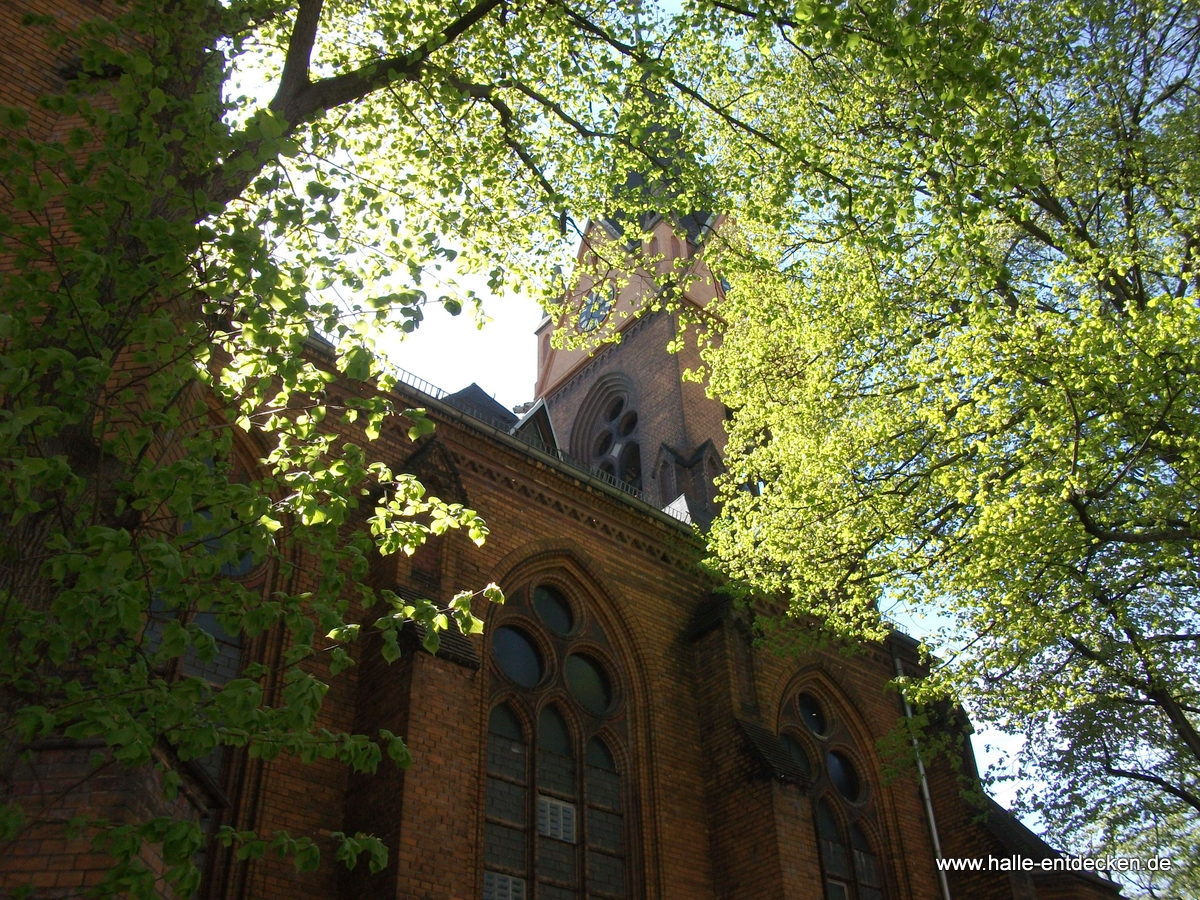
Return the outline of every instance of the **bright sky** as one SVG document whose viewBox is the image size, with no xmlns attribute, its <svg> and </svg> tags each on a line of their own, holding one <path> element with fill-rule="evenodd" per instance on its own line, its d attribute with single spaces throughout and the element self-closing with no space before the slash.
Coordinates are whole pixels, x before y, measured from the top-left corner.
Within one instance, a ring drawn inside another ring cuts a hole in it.
<svg viewBox="0 0 1200 900">
<path fill-rule="evenodd" d="M 537 304 L 527 297 L 511 296 L 500 298 L 489 295 L 479 280 L 472 280 L 477 293 L 484 298 L 484 314 L 490 319 L 481 330 L 468 309 L 455 318 L 435 303 L 428 304 L 421 326 L 403 341 L 383 344 L 382 348 L 391 363 L 442 389 L 452 393 L 475 382 L 507 408 L 532 400 L 536 368 L 536 345 L 534 330 L 544 317 Z M 264 77 L 259 62 L 249 55 L 241 60 L 241 68 L 231 81 L 234 95 L 243 94 L 252 97 L 259 106 L 267 106 L 275 85 Z"/>
<path fill-rule="evenodd" d="M 527 297 L 485 297 L 484 312 L 491 319 L 479 329 L 468 309 L 455 318 L 433 303 L 426 310 L 426 316 L 416 331 L 397 344 L 384 346 L 391 363 L 446 391 L 453 392 L 474 382 L 507 408 L 532 399 L 536 368 L 536 345 L 534 331 L 544 317 L 537 304 Z"/>
</svg>

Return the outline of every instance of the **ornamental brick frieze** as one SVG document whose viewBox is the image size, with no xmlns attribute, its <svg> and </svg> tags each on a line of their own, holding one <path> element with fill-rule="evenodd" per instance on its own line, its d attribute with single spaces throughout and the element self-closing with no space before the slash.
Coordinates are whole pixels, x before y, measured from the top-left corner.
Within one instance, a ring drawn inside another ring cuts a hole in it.
<svg viewBox="0 0 1200 900">
<path fill-rule="evenodd" d="M 603 535 L 607 540 L 614 541 L 646 555 L 659 562 L 674 566 L 689 567 L 690 560 L 665 548 L 661 540 L 638 536 L 606 520 L 601 520 L 594 515 L 598 493 L 590 490 L 576 502 L 561 496 L 554 496 L 538 487 L 536 483 L 521 480 L 472 456 L 454 453 L 454 460 L 461 469 L 515 494 L 524 500 L 554 511 Z M 669 540 L 687 539 L 680 535 L 670 535 Z M 639 515 L 638 511 L 630 509 L 629 515 Z M 487 510 L 480 510 L 487 519 Z M 647 516 L 644 521 L 651 523 Z"/>
</svg>

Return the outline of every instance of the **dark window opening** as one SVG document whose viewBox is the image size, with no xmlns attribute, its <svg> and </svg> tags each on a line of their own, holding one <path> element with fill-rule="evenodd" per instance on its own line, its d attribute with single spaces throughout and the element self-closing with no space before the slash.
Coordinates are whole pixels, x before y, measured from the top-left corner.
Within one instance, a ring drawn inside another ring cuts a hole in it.
<svg viewBox="0 0 1200 900">
<path fill-rule="evenodd" d="M 629 442 L 623 445 L 618 459 L 617 470 L 617 477 L 622 481 L 636 488 L 641 489 L 641 468 L 640 451 L 637 443 Z"/>
<path fill-rule="evenodd" d="M 535 610 L 542 621 L 554 634 L 561 636 L 566 636 L 572 631 L 574 624 L 574 618 L 570 606 L 564 597 L 557 591 L 552 588 L 544 586 L 538 586 L 533 593 L 533 603 Z"/>
<path fill-rule="evenodd" d="M 826 736 L 828 729 L 828 722 L 822 707 L 818 701 L 811 694 L 801 693 L 797 699 L 797 706 L 801 719 L 811 732 L 819 736 Z"/>
<path fill-rule="evenodd" d="M 829 706 L 811 693 L 802 692 L 783 707 L 781 741 L 796 764 L 808 775 L 815 798 L 813 815 L 818 846 L 824 897 L 828 900 L 885 900 L 884 873 L 867 837 L 873 813 L 868 783 L 854 761 L 851 736 L 842 716 L 828 714 Z"/>
<path fill-rule="evenodd" d="M 843 797 L 853 802 L 859 799 L 861 792 L 861 784 L 855 767 L 844 754 L 834 751 L 827 753 L 826 763 L 830 779 L 834 786 Z"/>
<path fill-rule="evenodd" d="M 544 669 L 541 657 L 531 639 L 516 628 L 507 626 L 498 628 L 493 638 L 493 653 L 502 672 L 514 682 L 523 687 L 529 688 L 541 681 Z"/>
<path fill-rule="evenodd" d="M 569 691 L 574 699 L 587 710 L 597 715 L 602 715 L 607 712 L 612 702 L 612 690 L 608 678 L 599 664 L 587 657 L 578 655 L 569 655 L 566 660 L 565 675 Z"/>
</svg>

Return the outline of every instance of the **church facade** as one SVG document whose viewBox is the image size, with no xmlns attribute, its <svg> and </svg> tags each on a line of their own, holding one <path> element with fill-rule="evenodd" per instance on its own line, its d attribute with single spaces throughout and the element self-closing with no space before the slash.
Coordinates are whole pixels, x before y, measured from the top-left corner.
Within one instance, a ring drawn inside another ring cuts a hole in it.
<svg viewBox="0 0 1200 900">
<path fill-rule="evenodd" d="M 789 656 L 761 646 L 748 613 L 733 607 L 700 564 L 705 550 L 694 524 L 713 514 L 711 478 L 719 470 L 723 409 L 680 375 L 696 359 L 663 351 L 679 329 L 678 312 L 632 315 L 656 275 L 643 271 L 617 289 L 593 284 L 568 318 L 542 324 L 537 400 L 521 419 L 474 386 L 449 396 L 419 382 L 396 389 L 398 407 L 426 406 L 438 427 L 414 446 L 397 423 L 375 444 L 384 463 L 419 476 L 435 494 L 480 510 L 492 531 L 482 549 L 452 531 L 409 557 L 378 558 L 370 576 L 375 587 L 434 597 L 495 580 L 509 598 L 503 605 L 482 605 L 483 637 L 447 632 L 436 655 L 423 650 L 414 630 L 399 661 L 386 665 L 367 640 L 357 666 L 330 679 L 324 724 L 333 730 L 391 731 L 404 737 L 415 760 L 406 770 L 385 761 L 372 775 L 355 775 L 335 763 L 225 758 L 203 766 L 179 764 L 186 789 L 167 806 L 152 775 L 126 772 L 80 783 L 90 748 L 46 741 L 30 758 L 28 784 L 56 794 L 62 816 L 133 809 L 272 834 L 377 834 L 390 850 L 386 870 L 348 869 L 326 852 L 317 871 L 299 872 L 290 859 L 269 854 L 251 860 L 215 846 L 203 852 L 204 898 L 395 898 L 401 900 L 564 900 L 568 898 L 908 900 L 1114 897 L 1111 883 L 1063 872 L 939 871 L 939 858 L 1054 860 L 1057 853 L 996 806 L 968 803 L 962 790 L 974 775 L 965 741 L 961 767 L 923 757 L 917 744 L 898 776 L 878 745 L 900 723 L 906 709 L 888 683 L 897 671 L 919 672 L 915 642 L 902 634 L 849 654 L 831 648 Z M 37 897 L 81 897 L 107 863 L 86 844 L 49 825 L 31 832 L 0 861 L 0 883 L 32 882 Z M 320 589 L 319 574 L 292 558 L 285 572 L 265 567 L 233 574 L 259 589 Z M 228 678 L 249 659 L 270 665 L 282 650 L 267 637 L 245 646 L 225 643 L 209 677 Z M 597 351 L 555 349 L 548 338 L 554 327 L 623 329 L 622 340 Z M 667 220 L 651 225 L 658 254 L 693 254 L 697 248 Z M 716 287 L 697 270 L 695 304 Z M 961 717 L 950 714 L 946 726 L 966 730 Z"/>
<path fill-rule="evenodd" d="M 509 900 L 588 898 L 806 898 L 830 900 L 1111 897 L 1117 893 L 1106 881 L 1057 872 L 940 872 L 939 858 L 1054 860 L 1058 854 L 994 804 L 976 805 L 963 796 L 974 775 L 962 717 L 949 713 L 945 724 L 964 733 L 961 767 L 923 758 L 897 773 L 878 745 L 901 721 L 906 709 L 888 683 L 897 671 L 919 672 L 915 641 L 898 632 L 880 646 L 785 655 L 760 646 L 749 614 L 734 607 L 700 566 L 704 548 L 693 524 L 713 515 L 712 476 L 719 470 L 724 410 L 681 376 L 696 351 L 663 352 L 680 329 L 678 313 L 633 314 L 657 276 L 643 269 L 618 287 L 593 283 L 567 318 L 542 325 L 536 402 L 520 420 L 473 386 L 450 396 L 401 387 L 397 403 L 428 407 L 438 428 L 417 447 L 384 432 L 383 460 L 417 475 L 439 495 L 482 511 L 492 531 L 483 549 L 452 533 L 407 558 L 379 559 L 372 576 L 378 587 L 429 595 L 496 580 L 509 599 L 479 610 L 487 625 L 482 639 L 448 633 L 436 655 L 421 650 L 415 633 L 402 660 L 387 666 L 368 647 L 351 678 L 332 682 L 330 727 L 387 728 L 406 737 L 415 762 L 359 777 L 334 767 L 303 767 L 282 761 L 228 768 L 222 820 L 260 830 L 371 832 L 385 839 L 392 863 L 377 874 L 330 864 L 300 875 L 287 860 L 211 860 L 206 897 L 354 897 Z M 622 340 L 597 351 L 555 349 L 548 336 L 555 327 L 622 330 Z M 645 251 L 668 260 L 697 249 L 671 222 L 658 221 Z M 698 268 L 684 301 L 701 305 L 714 286 Z"/>
</svg>

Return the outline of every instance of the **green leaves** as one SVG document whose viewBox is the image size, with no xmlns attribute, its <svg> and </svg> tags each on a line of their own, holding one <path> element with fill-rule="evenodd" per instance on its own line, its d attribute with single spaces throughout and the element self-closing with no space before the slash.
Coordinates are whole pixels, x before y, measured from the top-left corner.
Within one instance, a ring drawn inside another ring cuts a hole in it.
<svg viewBox="0 0 1200 900">
<path fill-rule="evenodd" d="M 249 130 L 263 140 L 271 141 L 282 136 L 286 130 L 286 123 L 273 112 L 269 110 L 263 109 L 257 111 L 251 119 L 248 126 Z M 310 183 L 309 190 L 309 195 L 313 197 L 321 196 L 325 189 L 317 183 Z"/>
<path fill-rule="evenodd" d="M 1026 738 L 1024 759 L 1044 782 L 1030 802 L 1077 839 L 1113 793 L 1138 790 L 1191 822 L 1200 814 L 1200 747 L 1193 712 L 1200 700 L 1196 562 L 1200 358 L 1194 252 L 1198 146 L 1176 123 L 1195 120 L 1194 11 L 1179 4 L 1090 2 L 1057 6 L 951 4 L 898 17 L 884 5 L 835 10 L 795 3 L 771 24 L 786 40 L 769 37 L 762 22 L 743 24 L 754 43 L 712 51 L 703 67 L 726 98 L 711 153 L 739 195 L 732 226 L 707 252 L 733 288 L 705 310 L 725 323 L 706 355 L 714 395 L 735 411 L 727 450 L 722 512 L 711 545 L 724 569 L 851 641 L 880 636 L 890 627 L 885 615 L 941 623 L 929 641 L 946 659 L 916 691 L 926 700 L 961 699 L 975 715 Z M 750 123 L 771 138 L 770 150 L 751 150 L 727 117 Z M 817 21 L 837 15 L 841 30 L 861 37 L 850 54 Z M 753 179 L 738 180 L 756 151 Z"/>
<path fill-rule="evenodd" d="M 182 2 L 165 21 L 156 4 L 132 2 L 76 28 L 52 19 L 28 19 L 24 39 L 68 46 L 79 61 L 61 94 L 0 112 L 0 179 L 12 188 L 0 217 L 5 278 L 0 287 L 0 493 L 5 541 L 0 551 L 0 625 L 6 652 L 0 660 L 1 730 L 21 753 L 48 740 L 78 740 L 90 748 L 75 779 L 83 787 L 97 770 L 145 787 L 124 818 L 78 820 L 74 829 L 112 862 L 102 890 L 134 898 L 193 894 L 200 880 L 194 861 L 205 839 L 195 807 L 181 802 L 181 760 L 215 770 L 244 757 L 332 760 L 361 772 L 411 761 L 403 741 L 393 733 L 353 734 L 332 729 L 325 703 L 333 678 L 355 662 L 351 650 L 316 635 L 349 641 L 371 544 L 358 505 L 384 482 L 383 549 L 412 551 L 431 532 L 463 527 L 478 541 L 487 532 L 477 514 L 427 497 L 411 476 L 393 477 L 372 446 L 395 409 L 376 381 L 375 323 L 352 321 L 341 306 L 309 291 L 311 272 L 354 291 L 386 269 L 401 272 L 401 283 L 381 287 L 371 313 L 417 323 L 425 296 L 415 283 L 457 254 L 431 222 L 412 245 L 409 228 L 373 241 L 365 232 L 416 202 L 412 190 L 396 201 L 398 180 L 349 176 L 339 163 L 318 174 L 312 161 L 326 151 L 346 161 L 354 134 L 296 132 L 273 110 L 235 111 L 221 98 L 242 38 L 214 27 L 275 29 L 290 24 L 278 10 L 251 3 L 215 18 L 208 2 Z M 42 784 L 29 782 L 26 804 L 0 804 L 0 839 L 51 833 L 73 796 L 41 797 Z M 320 865 L 320 849 L 312 837 L 223 831 L 239 859 L 291 854 L 302 871 Z M 357 834 L 330 845 L 326 857 L 384 865 L 380 844 Z M 466 632 L 479 630 L 468 601 L 456 596 L 421 614 L 432 628 L 458 619 Z M 303 559 L 321 591 L 291 587 L 289 561 Z M 283 649 L 268 664 L 248 657 L 252 638 Z M 432 420 L 415 412 L 404 421 L 416 439 L 432 431 Z M 51 136 L 41 128 L 48 116 L 77 126 Z M 318 337 L 321 328 L 335 339 L 341 359 Z"/>
<path fill-rule="evenodd" d="M 332 837 L 337 843 L 335 854 L 338 861 L 350 868 L 354 868 L 362 857 L 366 856 L 367 868 L 372 874 L 381 871 L 387 864 L 387 849 L 379 839 L 358 832 L 351 836 L 341 832 L 334 832 Z"/>
<path fill-rule="evenodd" d="M 137 898 L 195 892 L 198 813 L 184 805 L 177 763 L 279 757 L 337 762 L 368 773 L 384 759 L 409 762 L 399 737 L 339 732 L 326 705 L 336 681 L 357 660 L 359 631 L 376 631 L 387 661 L 401 653 L 400 628 L 415 622 L 432 652 L 444 627 L 479 633 L 478 605 L 503 600 L 497 586 L 413 603 L 385 593 L 381 616 L 364 581 L 377 554 L 412 553 L 427 539 L 460 530 L 475 544 L 489 535 L 480 512 L 429 496 L 412 476 L 397 473 L 390 428 L 427 440 L 434 419 L 421 409 L 402 414 L 379 352 L 383 332 L 410 336 L 432 302 L 455 314 L 477 301 L 475 284 L 558 296 L 560 285 L 549 271 L 569 223 L 605 215 L 630 173 L 669 157 L 677 184 L 633 198 L 639 214 L 722 208 L 711 196 L 709 153 L 683 124 L 704 108 L 692 79 L 707 70 L 671 58 L 690 30 L 658 27 L 646 7 L 502 4 L 502 8 L 383 3 L 331 6 L 310 35 L 291 4 L 180 0 L 165 18 L 158 2 L 134 0 L 96 8 L 96 20 L 28 16 L 17 40 L 68 64 L 53 74 L 58 93 L 0 110 L 0 177 L 8 196 L 0 216 L 0 470 L 0 606 L 2 731 L 31 743 L 57 734 L 97 744 L 95 762 L 162 788 L 126 820 L 78 824 L 114 862 L 105 891 Z M 332 854 L 314 838 L 271 832 L 227 828 L 217 835 L 244 862 L 283 852 L 305 871 L 332 857 L 382 866 L 383 848 L 361 835 L 339 836 Z M 839 42 L 850 13 L 814 3 L 808 17 L 831 46 Z M 36 825 L 45 803 L 1 808 L 0 836 Z M 772 23 L 755 23 L 755 46 L 773 47 Z M 713 54 L 723 43 L 704 40 L 695 52 Z M 247 95 L 265 82 L 271 103 Z"/>
<path fill-rule="evenodd" d="M 410 441 L 416 441 L 433 433 L 435 425 L 423 407 L 405 410 L 404 415 L 411 424 L 406 433 Z"/>
</svg>

